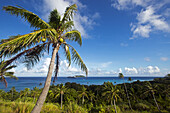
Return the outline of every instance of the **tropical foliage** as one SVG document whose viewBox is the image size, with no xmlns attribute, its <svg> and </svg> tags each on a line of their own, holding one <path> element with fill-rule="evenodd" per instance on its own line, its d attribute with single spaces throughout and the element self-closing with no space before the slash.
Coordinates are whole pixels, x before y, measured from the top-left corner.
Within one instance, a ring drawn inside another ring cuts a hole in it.
<svg viewBox="0 0 170 113">
<path fill-rule="evenodd" d="M 42 109 L 41 113 L 50 112 L 60 112 L 71 113 L 75 112 L 84 113 L 88 112 L 95 113 L 105 113 L 103 112 L 112 113 L 116 112 L 119 113 L 160 113 L 160 111 L 164 113 L 168 113 L 170 109 L 170 99 L 168 96 L 170 91 L 167 87 L 170 81 L 170 78 L 166 77 L 164 78 L 158 78 L 153 81 L 147 82 L 148 81 L 143 82 L 137 81 L 132 83 L 124 83 L 126 84 L 133 111 L 129 107 L 128 99 L 126 98 L 126 94 L 124 90 L 124 84 L 113 85 L 111 82 L 106 82 L 102 85 L 82 85 L 74 83 L 69 83 L 69 82 L 64 85 L 60 84 L 51 86 L 47 96 L 46 101 Z M 30 112 L 34 106 L 37 100 L 39 94 L 41 93 L 42 89 L 36 88 L 35 87 L 31 90 L 26 89 L 19 92 L 17 92 L 14 86 L 11 90 L 6 92 L 0 89 L 0 112 L 8 112 L 12 111 L 15 113 L 21 112 L 22 113 L 26 112 Z M 87 94 L 88 97 L 84 96 L 84 102 L 82 106 L 82 96 L 83 92 Z M 155 102 L 154 98 L 155 96 L 156 101 L 159 106 L 160 110 L 159 111 Z M 62 89 L 64 91 L 62 101 L 61 100 L 61 93 Z M 155 93 L 153 98 L 152 91 Z M 132 91 L 131 84 L 134 87 Z M 22 97 L 21 94 L 27 95 Z M 62 102 L 62 108 L 60 107 Z M 24 91 L 26 93 L 21 93 Z M 36 95 L 35 93 L 36 90 Z M 12 97 L 13 94 L 13 99 Z"/>
</svg>

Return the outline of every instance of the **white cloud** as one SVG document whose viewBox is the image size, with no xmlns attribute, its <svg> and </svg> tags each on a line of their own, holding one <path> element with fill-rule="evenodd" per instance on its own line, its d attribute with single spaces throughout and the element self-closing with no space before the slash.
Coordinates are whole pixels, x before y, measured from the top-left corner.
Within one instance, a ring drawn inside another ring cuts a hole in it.
<svg viewBox="0 0 170 113">
<path fill-rule="evenodd" d="M 142 7 L 147 6 L 148 2 L 149 4 L 151 0 L 115 0 L 111 5 L 117 9 L 120 10 L 130 9 L 136 6 L 144 6 Z"/>
<path fill-rule="evenodd" d="M 161 57 L 160 60 L 163 61 L 168 61 L 168 57 Z"/>
<path fill-rule="evenodd" d="M 77 4 L 79 9 L 79 10 L 74 17 L 74 20 L 75 28 L 80 31 L 82 35 L 84 38 L 88 38 L 89 36 L 87 32 L 87 28 L 93 28 L 94 25 L 96 25 L 95 20 L 96 19 L 100 17 L 100 15 L 97 11 L 95 14 L 91 15 L 83 15 L 79 12 L 81 12 L 81 9 L 88 7 L 77 0 L 42 0 L 44 1 L 42 7 L 42 12 L 41 10 L 44 19 L 47 20 L 48 20 L 48 17 L 50 13 L 53 9 L 57 9 L 62 16 L 63 16 L 64 13 L 66 8 L 67 7 L 73 4 Z"/>
<path fill-rule="evenodd" d="M 151 60 L 149 57 L 145 57 L 144 60 L 148 62 L 152 61 Z"/>
<path fill-rule="evenodd" d="M 137 23 L 132 25 L 133 26 L 131 30 L 133 33 L 132 39 L 133 38 L 137 38 L 135 37 L 141 36 L 147 38 L 149 37 L 149 33 L 155 30 L 164 31 L 165 33 L 165 31 L 169 32 L 170 30 L 168 29 L 170 29 L 169 25 L 162 16 L 163 15 L 159 15 L 154 12 L 156 12 L 154 7 L 150 6 L 149 6 L 145 9 L 147 10 L 142 10 L 139 14 L 138 12 L 137 19 L 138 22 Z"/>
<path fill-rule="evenodd" d="M 160 74 L 160 69 L 156 66 L 148 66 L 145 68 L 142 67 L 138 69 L 138 74 L 145 75 L 158 74 Z"/>
<path fill-rule="evenodd" d="M 139 73 L 138 72 L 136 68 L 135 67 L 131 68 L 125 67 L 124 72 L 126 74 L 134 75 Z"/>
<path fill-rule="evenodd" d="M 169 8 L 165 7 L 162 7 L 170 3 L 168 0 L 159 1 L 155 0 L 117 0 L 113 2 L 112 6 L 117 9 L 120 10 L 129 10 L 137 7 L 139 8 L 140 6 L 141 10 L 141 11 L 137 13 L 137 15 L 136 20 L 138 21 L 130 24 L 131 30 L 133 33 L 132 37 L 129 39 L 132 39 L 140 37 L 149 38 L 150 34 L 151 33 L 155 31 L 170 32 L 170 23 L 168 23 L 167 18 L 168 16 L 169 18 Z"/>
</svg>

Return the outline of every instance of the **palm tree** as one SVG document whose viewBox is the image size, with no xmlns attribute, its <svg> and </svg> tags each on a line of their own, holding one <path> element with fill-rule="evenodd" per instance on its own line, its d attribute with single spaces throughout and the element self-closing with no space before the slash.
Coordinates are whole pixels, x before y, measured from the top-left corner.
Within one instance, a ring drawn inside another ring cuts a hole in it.
<svg viewBox="0 0 170 113">
<path fill-rule="evenodd" d="M 88 98 L 88 94 L 87 96 L 88 92 L 86 90 L 88 89 L 84 87 L 84 86 L 83 84 L 81 91 L 78 91 L 79 95 L 77 96 L 80 98 L 82 98 L 82 105 L 84 104 L 85 98 L 84 100 L 85 97 Z"/>
<path fill-rule="evenodd" d="M 119 88 L 118 90 L 115 84 L 115 86 L 110 82 L 108 82 L 104 84 L 104 88 L 106 91 L 102 93 L 102 96 L 107 96 L 107 97 L 110 101 L 111 102 L 111 106 L 113 106 L 113 102 L 114 100 L 114 105 L 115 113 L 117 113 L 116 106 L 117 97 L 118 98 L 120 98 L 118 94 L 119 92 Z"/>
<path fill-rule="evenodd" d="M 12 99 L 13 99 L 14 92 L 16 92 L 16 91 L 15 87 L 12 87 L 10 91 L 11 91 Z"/>
<path fill-rule="evenodd" d="M 155 94 L 156 89 L 154 89 L 158 86 L 157 85 L 153 87 L 152 86 L 152 85 L 148 80 L 145 85 L 145 86 L 147 89 L 143 94 L 143 95 L 149 93 L 151 93 L 153 97 L 155 103 L 159 111 L 160 112 L 161 112 L 160 108 L 157 102 L 154 94 Z"/>
<path fill-rule="evenodd" d="M 25 58 L 21 60 L 23 60 L 27 67 L 31 67 L 40 60 L 40 57 L 43 56 L 44 51 L 48 51 L 49 54 L 50 49 L 48 48 L 52 47 L 53 50 L 48 72 L 47 75 L 46 81 L 42 92 L 35 106 L 32 111 L 32 113 L 40 113 L 42 107 L 47 95 L 50 86 L 53 69 L 55 63 L 55 59 L 59 50 L 60 46 L 65 49 L 65 56 L 69 63 L 70 66 L 71 62 L 71 54 L 72 52 L 72 59 L 76 64 L 80 66 L 82 70 L 86 72 L 87 76 L 88 72 L 87 68 L 82 59 L 76 50 L 70 45 L 66 43 L 67 40 L 72 41 L 79 42 L 77 43 L 81 46 L 82 45 L 82 41 L 80 32 L 76 30 L 73 30 L 74 23 L 72 20 L 73 15 L 76 10 L 77 12 L 77 8 L 76 4 L 67 7 L 64 14 L 62 18 L 56 9 L 51 12 L 49 18 L 49 23 L 47 23 L 40 18 L 35 14 L 19 6 L 18 7 L 10 6 L 3 7 L 3 9 L 13 15 L 20 16 L 25 19 L 25 20 L 31 24 L 31 27 L 35 27 L 35 30 L 32 32 L 24 35 L 20 35 L 14 36 L 8 39 L 1 40 L 0 49 L 0 56 L 6 57 L 8 56 L 17 55 L 10 59 L 10 60 L 9 64 L 16 60 L 17 60 L 22 57 Z M 71 52 L 70 51 L 71 48 Z"/>
<path fill-rule="evenodd" d="M 132 109 L 131 105 L 130 100 L 127 89 L 124 78 L 124 75 L 121 73 L 119 73 L 119 78 L 122 79 L 123 79 L 123 81 L 126 93 L 129 105 L 130 109 L 132 110 Z"/>
<path fill-rule="evenodd" d="M 24 103 L 27 96 L 30 92 L 30 89 L 29 88 L 25 88 L 24 90 L 20 92 L 20 96 L 26 97 L 24 99 Z"/>
<path fill-rule="evenodd" d="M 39 95 L 39 88 L 35 87 L 34 87 L 32 91 L 31 89 L 31 96 L 33 96 L 33 102 L 34 104 L 35 100 Z"/>
<path fill-rule="evenodd" d="M 57 88 L 57 94 L 55 96 L 56 99 L 60 94 L 61 96 L 61 108 L 62 110 L 63 97 L 63 96 L 67 89 L 62 83 L 61 86 Z"/>
<path fill-rule="evenodd" d="M 9 70 L 12 70 L 10 69 L 17 67 L 14 65 L 3 67 L 6 65 L 7 61 L 3 61 L 1 62 L 0 63 L 0 79 L 5 85 L 7 88 L 7 82 L 5 78 L 6 77 L 8 77 L 13 78 L 17 80 L 18 79 L 15 75 L 14 77 L 14 72 L 9 72 Z"/>
<path fill-rule="evenodd" d="M 93 100 L 95 97 L 95 93 L 91 92 L 93 91 L 91 89 L 88 94 L 91 102 L 93 102 Z"/>
</svg>

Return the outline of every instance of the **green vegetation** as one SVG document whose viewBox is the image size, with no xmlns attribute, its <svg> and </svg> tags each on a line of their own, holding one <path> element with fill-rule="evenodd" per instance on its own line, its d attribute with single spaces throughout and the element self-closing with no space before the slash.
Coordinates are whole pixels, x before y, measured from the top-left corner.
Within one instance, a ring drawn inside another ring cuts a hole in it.
<svg viewBox="0 0 170 113">
<path fill-rule="evenodd" d="M 0 74 L 0 79 L 4 81 L 6 85 L 7 83 L 4 77 L 4 76 L 8 76 L 13 77 L 13 72 L 4 72 L 7 70 L 4 70 L 7 66 L 12 64 L 13 62 L 17 60 L 22 59 L 21 63 L 25 63 L 27 68 L 30 68 L 40 61 L 41 57 L 43 57 L 45 52 L 49 53 L 48 54 L 52 53 L 51 58 L 50 64 L 48 70 L 47 76 L 44 87 L 33 110 L 32 109 L 32 113 L 40 113 L 41 109 L 46 98 L 50 87 L 51 82 L 52 74 L 54 70 L 54 65 L 56 64 L 55 69 L 55 77 L 56 79 L 58 73 L 59 67 L 59 56 L 58 51 L 62 48 L 63 48 L 65 57 L 68 61 L 70 66 L 72 61 L 79 66 L 80 66 L 81 70 L 85 72 L 87 76 L 88 74 L 88 70 L 85 64 L 75 48 L 66 42 L 75 42 L 79 44 L 81 47 L 82 43 L 82 40 L 81 35 L 79 31 L 75 29 L 73 20 L 73 16 L 77 10 L 77 6 L 78 5 L 74 4 L 66 8 L 65 13 L 61 16 L 57 10 L 55 8 L 54 10 L 50 12 L 49 18 L 49 22 L 44 21 L 37 15 L 19 6 L 13 7 L 15 6 L 4 6 L 3 9 L 5 11 L 12 15 L 19 16 L 30 24 L 30 26 L 34 28 L 34 30 L 30 33 L 22 35 L 13 36 L 7 39 L 2 39 L 0 42 L 0 58 L 4 59 L 9 58 L 10 58 L 7 63 L 1 66 L 2 62 L 0 65 L 0 69 L 2 67 Z M 22 92 L 20 96 L 25 97 L 24 102 L 27 97 L 28 97 L 29 93 L 29 89 L 24 89 L 26 90 Z M 62 107 L 62 98 L 61 100 L 61 109 Z M 61 99 L 63 95 L 61 92 Z M 55 83 L 55 78 L 54 81 Z M 55 62 L 56 59 L 56 63 Z"/>
<path fill-rule="evenodd" d="M 65 85 L 61 84 L 51 86 L 49 91 L 44 105 L 43 106 L 41 113 L 46 113 L 48 112 L 53 113 L 57 112 L 70 113 L 85 113 L 89 112 L 94 113 L 147 113 L 169 113 L 170 109 L 170 100 L 169 96 L 170 92 L 170 77 L 163 78 L 157 78 L 152 81 L 148 82 L 149 81 L 142 82 L 138 81 L 131 83 L 125 83 L 127 90 L 129 94 L 129 100 L 128 100 L 124 85 L 125 84 L 112 85 L 114 83 L 106 82 L 102 85 L 82 85 L 74 83 L 66 83 Z M 28 88 L 19 92 L 16 91 L 14 86 L 10 91 L 6 92 L 0 89 L 0 112 L 5 113 L 29 113 L 33 108 L 37 100 L 38 96 L 43 90 L 36 87 L 31 90 Z M 129 101 L 130 99 L 132 110 L 129 106 Z"/>
</svg>

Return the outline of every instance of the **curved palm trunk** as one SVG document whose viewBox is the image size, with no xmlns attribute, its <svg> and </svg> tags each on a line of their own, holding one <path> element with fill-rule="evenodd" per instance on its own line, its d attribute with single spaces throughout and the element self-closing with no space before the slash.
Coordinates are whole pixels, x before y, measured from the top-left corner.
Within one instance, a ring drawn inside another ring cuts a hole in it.
<svg viewBox="0 0 170 113">
<path fill-rule="evenodd" d="M 115 113 L 117 113 L 115 100 L 114 98 L 114 103 Z"/>
<path fill-rule="evenodd" d="M 123 78 L 125 89 L 127 96 L 128 101 L 130 109 L 132 110 L 132 109 L 129 97 L 126 85 L 124 79 L 125 78 Z"/>
<path fill-rule="evenodd" d="M 40 94 L 39 98 L 36 103 L 36 104 L 33 109 L 31 113 L 40 113 L 42 107 L 44 103 L 49 90 L 50 85 L 51 81 L 52 74 L 55 61 L 56 55 L 57 51 L 58 52 L 60 45 L 57 45 L 53 50 L 52 57 L 50 63 L 48 72 L 44 87 L 41 94 Z"/>
<path fill-rule="evenodd" d="M 156 105 L 160 113 L 162 113 L 157 102 L 155 97 L 152 91 L 152 95 L 154 99 Z"/>
<path fill-rule="evenodd" d="M 61 94 L 61 110 L 62 108 L 62 104 L 63 98 L 63 94 Z"/>
</svg>

